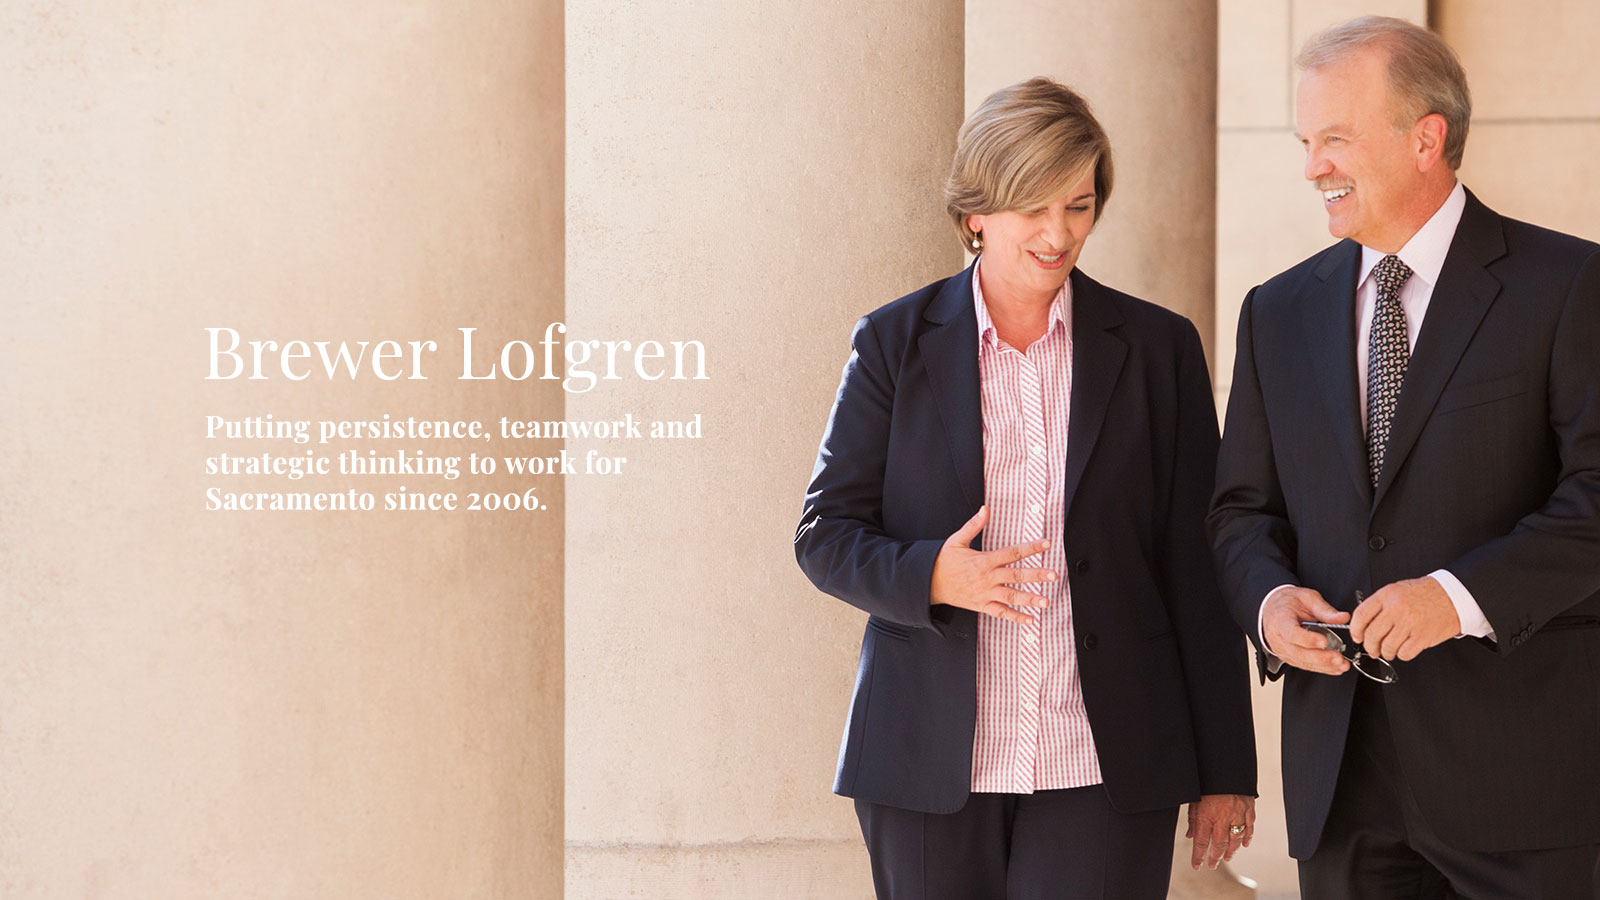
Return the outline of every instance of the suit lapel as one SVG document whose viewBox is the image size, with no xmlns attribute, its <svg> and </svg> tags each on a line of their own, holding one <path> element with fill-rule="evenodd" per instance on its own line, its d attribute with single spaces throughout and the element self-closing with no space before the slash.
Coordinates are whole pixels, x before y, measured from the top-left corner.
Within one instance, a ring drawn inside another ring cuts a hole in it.
<svg viewBox="0 0 1600 900">
<path fill-rule="evenodd" d="M 1417 342 L 1406 371 L 1393 420 L 1383 468 L 1374 497 L 1374 509 L 1381 502 L 1415 444 L 1440 395 L 1501 286 L 1485 267 L 1506 253 L 1500 217 L 1477 200 L 1469 190 L 1465 208 L 1430 301 Z"/>
<path fill-rule="evenodd" d="M 1076 492 L 1105 420 L 1112 393 L 1119 377 L 1127 354 L 1127 344 L 1112 331 L 1124 322 L 1107 289 L 1074 268 L 1070 276 L 1072 291 L 1072 340 L 1073 350 L 1067 456 L 1064 487 L 1065 513 L 1069 517 Z"/>
<path fill-rule="evenodd" d="M 1363 499 L 1371 498 L 1371 485 L 1367 462 L 1364 430 L 1360 417 L 1358 374 L 1356 370 L 1357 320 L 1354 304 L 1361 247 L 1353 241 L 1346 240 L 1332 249 L 1314 271 L 1315 281 L 1310 283 L 1306 314 L 1301 319 L 1307 329 L 1302 339 L 1318 391 L 1329 414 L 1330 432 L 1354 487 Z"/>
<path fill-rule="evenodd" d="M 922 335 L 918 343 L 948 446 L 965 496 L 974 509 L 984 503 L 981 396 L 978 366 L 978 336 L 971 281 L 974 270 L 971 265 L 961 273 L 948 279 L 924 314 L 924 318 L 935 326 Z"/>
</svg>

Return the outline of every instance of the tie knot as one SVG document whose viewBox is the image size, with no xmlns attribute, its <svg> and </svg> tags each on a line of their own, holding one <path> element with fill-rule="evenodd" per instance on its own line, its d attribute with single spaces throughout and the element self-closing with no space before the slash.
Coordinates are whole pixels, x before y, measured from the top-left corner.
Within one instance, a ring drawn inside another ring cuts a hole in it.
<svg viewBox="0 0 1600 900">
<path fill-rule="evenodd" d="M 1373 272 L 1379 295 L 1386 297 L 1397 297 L 1401 288 L 1412 274 L 1412 270 L 1408 267 L 1395 255 L 1388 255 L 1378 262 Z"/>
</svg>

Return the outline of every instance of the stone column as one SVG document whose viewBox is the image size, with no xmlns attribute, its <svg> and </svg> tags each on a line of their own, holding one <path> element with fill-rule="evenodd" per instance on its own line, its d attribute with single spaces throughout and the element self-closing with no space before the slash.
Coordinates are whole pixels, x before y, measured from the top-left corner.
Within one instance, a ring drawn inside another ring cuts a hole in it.
<svg viewBox="0 0 1600 900">
<path fill-rule="evenodd" d="M 1004 0 L 967 4 L 966 107 L 970 111 L 995 89 L 1037 75 L 1046 75 L 1071 86 L 1086 96 L 1110 136 L 1116 168 L 1116 183 L 1104 215 L 1083 251 L 1079 267 L 1103 282 L 1182 313 L 1194 322 L 1213 360 L 1216 205 L 1217 3 L 1186 4 L 1079 2 L 1053 8 L 1043 17 L 1037 4 Z M 1223 872 L 1193 873 L 1188 866 L 1188 844 L 1179 833 L 1175 846 L 1173 897 L 1246 897 L 1251 893 Z"/>
<path fill-rule="evenodd" d="M 872 895 L 868 867 L 851 804 L 828 793 L 862 631 L 861 613 L 815 591 L 796 568 L 790 541 L 855 319 L 873 308 L 960 268 L 963 257 L 942 208 L 941 189 L 961 117 L 962 6 L 952 0 L 788 3 L 710 0 L 691 4 L 579 4 L 568 8 L 568 323 L 574 338 L 702 341 L 708 358 L 707 381 L 611 382 L 569 399 L 568 416 L 580 420 L 630 412 L 649 420 L 703 418 L 703 438 L 672 441 L 570 441 L 568 449 L 628 456 L 623 475 L 569 479 L 567 509 L 567 884 L 570 898 L 865 898 Z"/>
<path fill-rule="evenodd" d="M 204 418 L 560 417 L 560 388 L 456 381 L 442 351 L 425 381 L 208 381 L 207 327 L 231 327 L 256 340 L 453 340 L 457 326 L 529 331 L 561 315 L 561 3 L 550 0 L 199 4 L 18 2 L 0 16 L 0 103 L 7 111 L 1 205 L 0 458 L 0 895 L 21 900 L 52 898 L 559 898 L 562 529 L 558 518 L 431 513 L 207 512 L 203 460 L 214 453 L 295 453 L 320 446 L 206 439 Z M 227 490 L 343 490 L 350 481 L 239 477 Z M 437 479 L 380 479 L 363 490 L 438 489 Z M 375 442 L 381 453 L 422 449 L 409 442 Z"/>
<path fill-rule="evenodd" d="M 1022 0 L 968 3 L 965 98 L 968 112 L 996 89 L 1036 75 L 1050 76 L 1082 92 L 1109 133 L 1116 165 L 1116 186 L 1105 213 L 1080 257 L 1080 268 L 1107 284 L 1178 311 L 1194 321 L 1209 349 L 1212 325 L 1215 218 L 1216 3 L 1075 2 L 1044 9 Z"/>
</svg>

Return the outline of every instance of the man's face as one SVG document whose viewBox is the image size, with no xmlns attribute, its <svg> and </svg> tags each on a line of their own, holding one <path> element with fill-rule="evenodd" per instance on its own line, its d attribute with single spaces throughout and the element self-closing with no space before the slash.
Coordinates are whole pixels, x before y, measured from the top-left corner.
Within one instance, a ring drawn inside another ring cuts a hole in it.
<svg viewBox="0 0 1600 900">
<path fill-rule="evenodd" d="M 1302 73 L 1297 92 L 1296 132 L 1306 150 L 1305 177 L 1317 187 L 1329 217 L 1329 231 L 1336 237 L 1351 239 L 1385 253 L 1397 252 L 1426 219 L 1415 220 L 1419 203 L 1426 203 L 1426 183 L 1420 171 L 1411 129 L 1398 128 L 1399 112 L 1388 86 L 1386 70 L 1387 50 L 1370 47 Z"/>
</svg>

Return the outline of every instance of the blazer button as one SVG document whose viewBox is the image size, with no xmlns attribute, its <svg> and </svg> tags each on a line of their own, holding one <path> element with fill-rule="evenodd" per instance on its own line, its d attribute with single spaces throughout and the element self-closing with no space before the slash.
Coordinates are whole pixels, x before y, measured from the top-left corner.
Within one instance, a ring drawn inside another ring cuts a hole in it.
<svg viewBox="0 0 1600 900">
<path fill-rule="evenodd" d="M 1081 575 L 1087 573 L 1090 567 L 1088 559 L 1078 559 L 1073 566 L 1073 571 L 1077 574 Z"/>
<path fill-rule="evenodd" d="M 1368 544 L 1369 548 L 1374 551 L 1380 551 L 1384 549 L 1386 545 L 1386 540 L 1381 536 L 1374 536 L 1369 539 Z"/>
<path fill-rule="evenodd" d="M 1098 645 L 1098 638 L 1093 632 L 1084 634 L 1082 640 L 1082 644 L 1085 650 L 1094 650 Z"/>
</svg>

